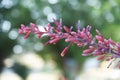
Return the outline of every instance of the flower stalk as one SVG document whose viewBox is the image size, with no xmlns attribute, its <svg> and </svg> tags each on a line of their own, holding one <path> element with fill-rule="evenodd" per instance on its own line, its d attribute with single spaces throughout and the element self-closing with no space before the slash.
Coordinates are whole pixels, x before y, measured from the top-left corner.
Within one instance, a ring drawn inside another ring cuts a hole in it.
<svg viewBox="0 0 120 80">
<path fill-rule="evenodd" d="M 118 43 L 114 42 L 111 38 L 109 39 L 105 39 L 103 35 L 101 34 L 99 30 L 96 29 L 96 33 L 95 38 L 91 33 L 91 29 L 92 27 L 88 25 L 86 28 L 81 29 L 80 21 L 78 21 L 77 28 L 78 26 L 77 31 L 71 30 L 74 28 L 72 27 L 68 28 L 70 27 L 64 26 L 62 24 L 62 19 L 60 19 L 60 22 L 59 22 L 54 19 L 53 20 L 56 27 L 52 27 L 50 24 L 50 23 L 46 26 L 49 28 L 44 28 L 44 32 L 40 30 L 39 29 L 37 25 L 33 23 L 30 23 L 30 27 L 26 26 L 22 24 L 20 30 L 19 28 L 19 33 L 25 35 L 24 38 L 27 39 L 31 33 L 34 33 L 39 38 L 41 38 L 42 35 L 47 34 L 50 38 L 51 39 L 44 44 L 55 44 L 59 42 L 59 40 L 64 39 L 66 43 L 70 43 L 75 44 L 79 47 L 83 47 L 88 46 L 89 48 L 84 50 L 82 55 L 85 56 L 89 56 L 91 55 L 99 57 L 96 59 L 101 60 L 107 60 L 105 61 L 113 60 L 112 62 L 117 58 L 120 58 L 120 43 Z M 61 54 L 62 58 L 66 54 L 70 46 L 69 47 L 65 47 Z M 112 63 L 109 63 L 111 64 L 107 67 L 109 68 L 109 67 Z"/>
</svg>

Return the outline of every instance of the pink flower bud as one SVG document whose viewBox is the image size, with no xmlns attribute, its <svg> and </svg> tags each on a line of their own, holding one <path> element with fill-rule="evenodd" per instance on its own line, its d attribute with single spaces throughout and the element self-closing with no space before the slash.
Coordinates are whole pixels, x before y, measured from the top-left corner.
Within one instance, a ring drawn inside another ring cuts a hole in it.
<svg viewBox="0 0 120 80">
<path fill-rule="evenodd" d="M 71 34 L 73 35 L 77 35 L 75 34 L 77 33 L 72 31 Z"/>
<path fill-rule="evenodd" d="M 59 22 L 57 22 L 54 18 L 53 20 L 55 25 L 58 26 L 60 25 Z"/>
<path fill-rule="evenodd" d="M 120 50 L 120 43 L 118 43 L 117 46 L 118 50 Z"/>
<path fill-rule="evenodd" d="M 106 56 L 103 55 L 99 55 L 101 56 L 98 56 L 97 60 L 101 60 Z"/>
<path fill-rule="evenodd" d="M 111 59 L 111 57 L 107 57 L 106 60 L 106 61 L 110 61 Z"/>
<path fill-rule="evenodd" d="M 48 30 L 44 30 L 46 31 L 50 31 L 51 27 L 50 23 L 48 23 L 47 26 L 48 26 Z"/>
<path fill-rule="evenodd" d="M 86 32 L 85 34 L 82 30 L 81 35 L 82 38 L 87 38 Z"/>
<path fill-rule="evenodd" d="M 26 26 L 23 24 L 21 24 L 21 29 L 24 29 Z"/>
<path fill-rule="evenodd" d="M 89 46 L 90 49 L 94 49 L 94 47 L 93 46 Z"/>
<path fill-rule="evenodd" d="M 105 39 L 101 36 L 98 36 L 97 34 L 96 38 L 97 40 L 103 42 L 104 40 Z"/>
<path fill-rule="evenodd" d="M 91 33 L 89 32 L 87 32 L 88 37 L 91 37 Z"/>
<path fill-rule="evenodd" d="M 80 42 L 76 45 L 80 47 L 85 46 L 85 44 Z"/>
<path fill-rule="evenodd" d="M 64 56 L 67 52 L 69 48 L 70 47 L 65 47 L 61 54 L 62 57 L 64 57 Z"/>
<path fill-rule="evenodd" d="M 100 31 L 96 29 L 96 31 L 98 35 L 103 35 L 99 32 Z"/>
<path fill-rule="evenodd" d="M 60 31 L 59 29 L 55 28 L 52 29 L 57 33 L 61 32 Z"/>
<path fill-rule="evenodd" d="M 53 39 L 48 42 L 51 44 L 55 44 L 61 39 L 57 38 L 55 39 Z"/>
<path fill-rule="evenodd" d="M 37 31 L 39 32 L 34 32 L 36 33 L 38 38 L 39 38 L 45 33 L 43 32 Z"/>
<path fill-rule="evenodd" d="M 31 22 L 30 25 L 33 29 L 38 28 L 37 25 Z"/>
<path fill-rule="evenodd" d="M 27 32 L 25 36 L 24 35 L 24 39 L 27 39 L 31 32 Z"/>
<path fill-rule="evenodd" d="M 111 39 L 108 40 L 110 44 L 115 45 L 115 42 Z"/>
<path fill-rule="evenodd" d="M 18 30 L 19 34 L 22 34 L 24 32 L 20 29 Z"/>
<path fill-rule="evenodd" d="M 63 27 L 65 31 L 69 33 L 70 32 L 71 32 L 69 28 L 65 26 Z"/>
<path fill-rule="evenodd" d="M 83 51 L 83 53 L 87 53 L 87 54 L 92 52 L 94 50 L 92 49 L 87 49 Z"/>
<path fill-rule="evenodd" d="M 107 48 L 109 48 L 109 41 L 105 39 L 104 38 L 104 43 Z"/>
</svg>

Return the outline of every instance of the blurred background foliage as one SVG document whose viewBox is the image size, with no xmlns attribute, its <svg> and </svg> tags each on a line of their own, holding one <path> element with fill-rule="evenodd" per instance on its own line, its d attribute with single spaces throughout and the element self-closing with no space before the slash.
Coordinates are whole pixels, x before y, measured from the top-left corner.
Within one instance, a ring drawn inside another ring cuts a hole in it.
<svg viewBox="0 0 120 80">
<path fill-rule="evenodd" d="M 16 54 L 19 59 L 21 54 L 26 54 L 29 52 L 34 52 L 42 58 L 45 62 L 51 60 L 55 61 L 56 66 L 62 73 L 62 74 L 68 78 L 68 80 L 75 80 L 70 77 L 71 75 L 75 76 L 69 71 L 73 71 L 68 69 L 75 68 L 80 72 L 80 71 L 84 62 L 88 57 L 85 57 L 81 56 L 83 48 L 78 47 L 75 45 L 70 48 L 67 55 L 66 56 L 62 58 L 60 55 L 60 53 L 64 48 L 68 44 L 61 41 L 56 45 L 49 45 L 45 47 L 43 46 L 45 41 L 47 41 L 48 38 L 39 39 L 35 39 L 37 38 L 32 36 L 28 39 L 24 41 L 23 36 L 18 34 L 18 27 L 19 29 L 21 24 L 29 25 L 30 21 L 40 26 L 45 26 L 48 22 L 53 23 L 52 17 L 53 18 L 55 18 L 58 22 L 61 17 L 63 21 L 63 25 L 65 25 L 69 27 L 73 25 L 76 30 L 76 24 L 78 20 L 80 20 L 82 26 L 80 27 L 84 27 L 91 24 L 92 28 L 92 32 L 94 36 L 96 34 L 95 31 L 96 28 L 100 30 L 105 36 L 107 38 L 111 37 L 111 38 L 117 42 L 120 42 L 120 0 L 0 0 L 0 72 L 2 72 L 5 68 L 9 68 L 13 70 L 18 74 L 24 79 L 26 79 L 26 78 L 29 73 L 29 69 L 24 65 L 16 61 L 14 61 L 14 64 L 8 67 L 5 64 L 5 60 L 10 58 L 12 55 L 13 60 L 18 59 L 14 57 Z"/>
</svg>

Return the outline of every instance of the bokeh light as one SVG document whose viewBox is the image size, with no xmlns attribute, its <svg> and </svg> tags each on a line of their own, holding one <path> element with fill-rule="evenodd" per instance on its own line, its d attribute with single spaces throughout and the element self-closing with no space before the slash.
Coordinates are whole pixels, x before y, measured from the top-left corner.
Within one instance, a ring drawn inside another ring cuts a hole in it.
<svg viewBox="0 0 120 80">
<path fill-rule="evenodd" d="M 4 69 L 4 70 L 0 77 L 1 80 L 24 80 L 22 78 L 11 70 L 9 69 Z"/>
<path fill-rule="evenodd" d="M 22 46 L 18 45 L 15 45 L 13 48 L 13 52 L 17 54 L 24 52 L 23 51 L 23 50 Z"/>
<path fill-rule="evenodd" d="M 11 26 L 11 25 L 10 21 L 5 20 L 4 22 L 3 20 L 2 27 L 2 31 L 4 32 L 8 32 L 10 30 Z"/>
</svg>

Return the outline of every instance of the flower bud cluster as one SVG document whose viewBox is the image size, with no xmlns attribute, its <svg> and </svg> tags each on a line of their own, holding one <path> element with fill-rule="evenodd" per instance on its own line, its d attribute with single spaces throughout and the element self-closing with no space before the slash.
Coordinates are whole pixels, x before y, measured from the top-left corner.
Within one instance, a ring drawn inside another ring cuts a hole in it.
<svg viewBox="0 0 120 80">
<path fill-rule="evenodd" d="M 50 38 L 45 44 L 45 45 L 50 44 L 55 44 L 60 41 L 58 40 L 64 39 L 66 43 L 75 44 L 79 47 L 83 47 L 88 46 L 88 49 L 83 50 L 83 54 L 81 55 L 86 56 L 91 56 L 89 55 L 98 56 L 97 60 L 107 60 L 105 61 L 113 60 L 120 57 L 120 43 L 118 43 L 114 42 L 111 38 L 109 39 L 105 39 L 103 35 L 97 30 L 96 31 L 97 35 L 95 37 L 91 34 L 90 30 L 91 32 L 91 26 L 88 25 L 86 28 L 81 29 L 80 22 L 81 21 L 78 21 L 77 30 L 78 31 L 74 31 L 72 25 L 71 27 L 63 26 L 62 23 L 62 19 L 60 19 L 60 22 L 57 22 L 54 18 L 53 20 L 56 27 L 52 27 L 49 22 L 47 26 L 49 28 L 44 27 L 44 31 L 41 31 L 38 26 L 33 23 L 30 23 L 30 27 L 28 27 L 22 24 L 20 30 L 19 28 L 19 33 L 25 35 L 24 38 L 27 39 L 31 33 L 34 33 L 39 38 L 41 38 L 42 35 L 47 34 Z M 62 58 L 65 54 L 66 54 L 68 50 L 71 45 L 69 45 L 64 48 L 64 49 L 61 53 Z"/>
</svg>

